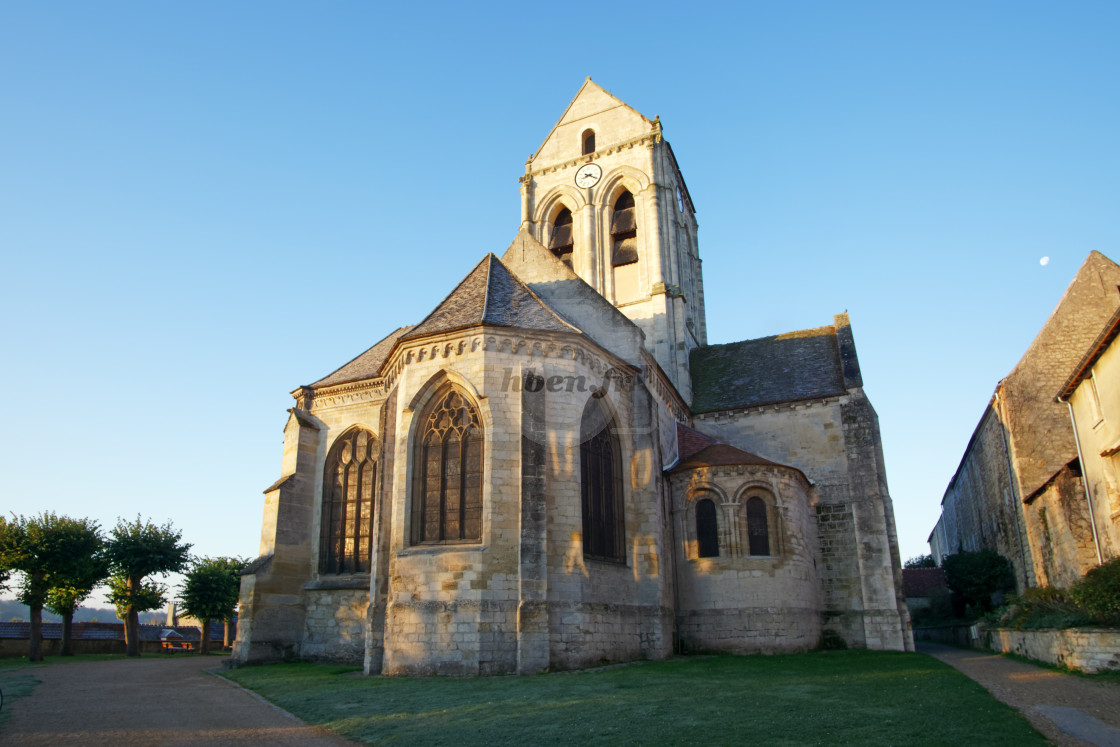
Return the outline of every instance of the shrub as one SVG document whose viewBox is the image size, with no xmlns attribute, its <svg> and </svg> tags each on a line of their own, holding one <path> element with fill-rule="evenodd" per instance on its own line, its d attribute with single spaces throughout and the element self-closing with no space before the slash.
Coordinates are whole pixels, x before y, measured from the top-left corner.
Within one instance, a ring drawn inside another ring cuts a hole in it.
<svg viewBox="0 0 1120 747">
<path fill-rule="evenodd" d="M 937 568 L 937 563 L 931 554 L 914 556 L 905 561 L 904 568 L 910 569 L 915 568 Z"/>
<path fill-rule="evenodd" d="M 958 594 L 964 606 L 979 614 L 992 609 L 992 596 L 996 593 L 1014 588 L 1015 579 L 1013 568 L 1009 560 L 992 550 L 983 550 L 975 552 L 961 552 L 945 557 L 942 562 L 947 584 L 951 590 Z"/>
<path fill-rule="evenodd" d="M 1018 629 L 1046 629 L 1075 627 L 1092 623 L 1092 617 L 1071 596 L 1068 591 L 1052 587 L 1028 588 L 1023 594 L 1010 599 L 1008 605 L 999 609 L 988 618 L 990 622 L 1001 627 L 1012 627 Z"/>
<path fill-rule="evenodd" d="M 1092 569 L 1071 588 L 1071 597 L 1097 620 L 1106 623 L 1120 623 L 1120 558 L 1115 558 L 1100 566 Z"/>
</svg>

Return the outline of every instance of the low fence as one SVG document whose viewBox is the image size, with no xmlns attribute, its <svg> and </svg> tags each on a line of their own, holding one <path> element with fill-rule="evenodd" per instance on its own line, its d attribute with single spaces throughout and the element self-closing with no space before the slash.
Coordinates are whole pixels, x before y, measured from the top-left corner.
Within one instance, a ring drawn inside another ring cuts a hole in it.
<svg viewBox="0 0 1120 747">
<path fill-rule="evenodd" d="M 71 651 L 75 654 L 126 654 L 126 646 L 124 640 L 96 639 L 94 640 L 71 640 Z M 27 638 L 21 639 L 0 639 L 0 658 L 13 657 L 24 657 L 28 656 L 29 642 Z M 44 656 L 58 656 L 61 641 L 57 639 L 41 639 L 41 649 Z M 140 643 L 141 654 L 165 653 L 160 641 L 142 641 Z M 213 644 L 213 650 L 217 651 L 222 649 L 221 640 Z"/>
<path fill-rule="evenodd" d="M 981 641 L 985 647 L 998 652 L 1015 654 L 1056 665 L 1093 673 L 1104 671 L 1120 671 L 1120 629 L 1081 628 L 1044 630 L 1020 630 L 1000 628 L 981 630 Z"/>
</svg>

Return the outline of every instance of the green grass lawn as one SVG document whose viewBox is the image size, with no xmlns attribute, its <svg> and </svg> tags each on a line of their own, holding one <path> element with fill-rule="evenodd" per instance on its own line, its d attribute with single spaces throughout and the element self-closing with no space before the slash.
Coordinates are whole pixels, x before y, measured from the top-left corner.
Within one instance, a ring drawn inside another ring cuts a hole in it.
<svg viewBox="0 0 1120 747">
<path fill-rule="evenodd" d="M 926 655 L 885 652 L 839 651 L 794 655 L 737 657 L 724 656 L 641 663 L 592 671 L 478 679 L 360 677 L 353 668 L 301 663 L 237 669 L 225 675 L 310 723 L 325 726 L 346 737 L 372 743 L 393 741 L 428 744 L 657 744 L 746 743 L 768 745 L 839 744 L 943 745 L 948 744 L 1043 745 L 1047 742 L 1021 716 L 954 669 Z"/>
</svg>

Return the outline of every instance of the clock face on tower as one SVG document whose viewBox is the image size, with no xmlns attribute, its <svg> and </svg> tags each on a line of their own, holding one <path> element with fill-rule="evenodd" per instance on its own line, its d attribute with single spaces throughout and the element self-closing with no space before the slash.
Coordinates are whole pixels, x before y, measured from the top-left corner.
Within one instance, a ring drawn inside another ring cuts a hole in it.
<svg viewBox="0 0 1120 747">
<path fill-rule="evenodd" d="M 600 166 L 591 162 L 580 167 L 575 176 L 575 184 L 581 188 L 589 188 L 594 186 L 600 179 L 602 175 L 602 170 Z"/>
</svg>

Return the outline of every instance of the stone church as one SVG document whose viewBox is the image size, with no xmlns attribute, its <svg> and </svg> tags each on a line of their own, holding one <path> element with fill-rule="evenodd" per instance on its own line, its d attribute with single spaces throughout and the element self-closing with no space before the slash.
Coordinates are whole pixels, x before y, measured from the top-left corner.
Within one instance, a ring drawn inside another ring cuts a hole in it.
<svg viewBox="0 0 1120 747">
<path fill-rule="evenodd" d="M 235 659 L 242 663 L 292 658 L 364 662 L 366 673 L 463 675 L 536 672 L 702 651 L 757 652 L 801 651 L 841 640 L 851 647 L 904 650 L 913 648 L 876 414 L 864 393 L 852 332 L 846 313 L 822 327 L 722 345 L 708 345 L 695 207 L 659 119 L 649 120 L 588 78 L 531 159 L 520 179 L 521 230 L 502 255 L 487 254 L 426 318 L 390 333 L 331 374 L 296 390 L 286 426 L 281 478 L 266 490 L 260 556 L 244 570 Z"/>
</svg>

